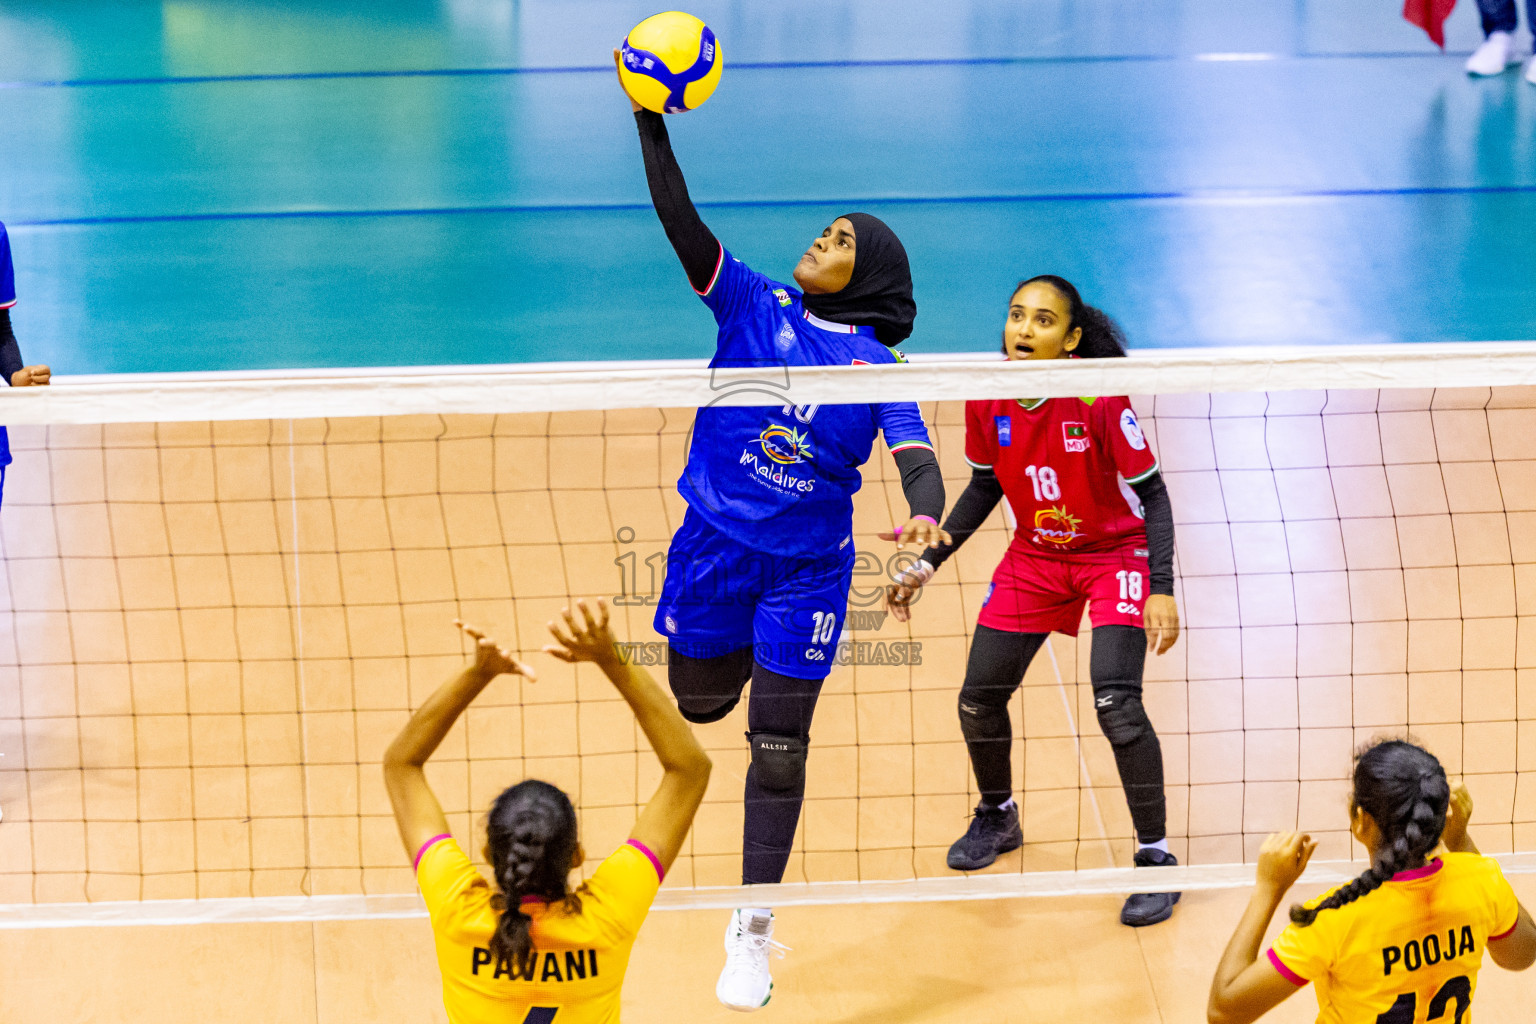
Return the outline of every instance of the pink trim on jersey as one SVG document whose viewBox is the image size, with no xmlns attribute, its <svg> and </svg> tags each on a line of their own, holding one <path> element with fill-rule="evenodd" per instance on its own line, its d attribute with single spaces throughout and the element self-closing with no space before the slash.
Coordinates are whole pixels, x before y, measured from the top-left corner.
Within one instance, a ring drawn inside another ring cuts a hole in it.
<svg viewBox="0 0 1536 1024">
<path fill-rule="evenodd" d="M 1306 985 L 1308 981 L 1298 975 L 1284 964 L 1274 950 L 1270 948 L 1267 952 L 1267 956 L 1275 970 L 1283 977 L 1295 985 L 1300 986 Z"/>
<path fill-rule="evenodd" d="M 1397 873 L 1389 880 L 1393 882 L 1410 881 L 1430 876 L 1438 872 L 1443 865 L 1443 860 L 1436 858 L 1429 863 L 1419 869 L 1413 869 Z"/>
<path fill-rule="evenodd" d="M 930 443 L 919 440 L 910 440 L 900 442 L 895 445 L 891 446 L 889 450 L 894 454 L 901 451 L 916 448 L 920 448 L 932 451 L 934 450 Z"/>
<path fill-rule="evenodd" d="M 702 292 L 695 288 L 696 294 L 702 297 L 709 296 L 718 280 L 722 268 L 725 253 L 723 248 L 723 244 L 717 243 L 720 249 L 716 265 L 709 282 L 706 288 Z"/>
<path fill-rule="evenodd" d="M 1507 930 L 1497 935 L 1490 935 L 1487 941 L 1497 941 L 1506 938 L 1515 931 L 1519 924 L 1518 914 L 1515 923 Z"/>
<path fill-rule="evenodd" d="M 0 303 L 0 309 L 8 309 L 16 305 L 17 300 L 14 299 L 9 302 L 5 303 Z"/>
<path fill-rule="evenodd" d="M 665 869 L 656 854 L 652 851 L 643 843 L 632 838 L 627 840 L 626 844 L 637 849 L 645 855 L 651 862 L 653 866 L 657 871 L 659 880 L 664 880 L 665 876 Z"/>
<path fill-rule="evenodd" d="M 413 861 L 413 872 L 418 870 L 420 861 L 429 848 L 441 841 L 453 839 L 450 834 L 439 834 L 427 840 L 418 850 Z"/>
</svg>

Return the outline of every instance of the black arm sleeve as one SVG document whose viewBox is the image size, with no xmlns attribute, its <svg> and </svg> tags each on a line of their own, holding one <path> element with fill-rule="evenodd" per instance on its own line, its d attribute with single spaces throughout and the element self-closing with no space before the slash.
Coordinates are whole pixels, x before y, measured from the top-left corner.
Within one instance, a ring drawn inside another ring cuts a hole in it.
<svg viewBox="0 0 1536 1024">
<path fill-rule="evenodd" d="M 901 476 L 902 489 L 910 508 L 909 517 L 928 516 L 937 522 L 944 512 L 945 490 L 941 471 L 933 451 L 921 448 L 910 448 L 893 454 Z"/>
<path fill-rule="evenodd" d="M 1174 524 L 1170 498 L 1163 477 L 1160 473 L 1132 486 L 1142 503 L 1147 538 L 1150 576 L 1150 593 L 1172 596 L 1174 592 L 1174 579 L 1173 562 L 1175 542 Z"/>
<path fill-rule="evenodd" d="M 635 112 L 649 188 L 656 213 L 696 292 L 704 292 L 708 287 L 721 257 L 721 245 L 699 216 L 689 197 L 685 181 L 672 150 L 663 115 L 647 110 Z"/>
<path fill-rule="evenodd" d="M 937 568 L 984 523 L 1003 496 L 1003 489 L 992 469 L 974 469 L 969 483 L 955 503 L 943 525 L 943 529 L 951 535 L 951 543 L 928 548 L 921 557 Z"/>
<path fill-rule="evenodd" d="M 10 309 L 0 309 L 0 372 L 3 376 L 6 385 L 10 385 L 13 375 L 25 366 L 19 351 L 19 346 L 12 329 L 10 318 Z"/>
</svg>

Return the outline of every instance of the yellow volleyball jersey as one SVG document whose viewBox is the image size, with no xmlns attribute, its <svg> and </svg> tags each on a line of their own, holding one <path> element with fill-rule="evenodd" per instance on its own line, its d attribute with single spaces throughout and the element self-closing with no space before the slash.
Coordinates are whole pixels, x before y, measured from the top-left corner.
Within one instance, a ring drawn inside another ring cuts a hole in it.
<svg viewBox="0 0 1536 1024">
<path fill-rule="evenodd" d="M 1487 940 L 1506 936 L 1518 922 L 1518 901 L 1495 860 L 1475 854 L 1447 853 L 1416 870 L 1399 873 L 1376 890 L 1343 907 L 1322 911 L 1310 927 L 1286 926 L 1267 953 L 1275 969 L 1296 984 L 1314 983 L 1319 1007 L 1318 1024 L 1422 1024 L 1431 1020 L 1448 1024 L 1471 1024 L 1470 1007 Z M 1313 907 L 1330 893 L 1326 893 L 1305 904 Z"/>
<path fill-rule="evenodd" d="M 659 860 L 638 841 L 630 840 L 607 859 L 579 891 L 580 909 L 525 898 L 523 909 L 532 919 L 531 934 L 536 955 L 530 977 L 515 976 L 512 964 L 494 963 L 488 947 L 500 916 L 492 906 L 494 891 L 450 835 L 432 838 L 417 855 L 417 878 L 431 917 L 448 1018 L 454 1024 L 609 1024 L 620 1020 L 620 994 L 633 943 L 658 890 L 663 872 Z"/>
</svg>

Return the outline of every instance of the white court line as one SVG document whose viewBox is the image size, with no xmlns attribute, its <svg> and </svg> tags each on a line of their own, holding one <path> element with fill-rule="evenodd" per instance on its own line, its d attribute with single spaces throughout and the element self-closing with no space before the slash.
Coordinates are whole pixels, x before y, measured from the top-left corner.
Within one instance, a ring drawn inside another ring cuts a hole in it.
<svg viewBox="0 0 1536 1024">
<path fill-rule="evenodd" d="M 1106 860 L 1113 864 L 1113 849 L 1096 795 L 1096 788 L 1087 763 L 1080 731 L 1078 727 L 1074 706 L 1077 683 L 1072 684 L 1072 696 L 1069 696 L 1068 689 L 1061 672 L 1051 639 L 1048 634 L 1045 644 L 1057 682 L 1058 688 L 1073 736 L 1080 772 L 1080 778 L 1088 785 L 1088 795 L 1098 829 L 1099 839 L 1103 846 Z"/>
<path fill-rule="evenodd" d="M 1253 864 L 1214 865 L 966 875 L 898 881 L 829 882 L 662 890 L 652 907 L 658 911 L 732 909 L 742 906 L 802 906 L 940 902 L 1034 897 L 1127 894 L 1132 892 L 1191 891 L 1243 888 L 1253 884 Z M 53 928 L 425 918 L 426 912 L 419 895 L 354 895 L 0 905 L 0 931 Z M 1305 890 L 1334 885 L 1354 877 L 1365 867 L 1361 862 L 1331 861 L 1311 864 L 1299 883 Z M 1492 854 L 1506 874 L 1536 874 L 1536 853 Z"/>
</svg>

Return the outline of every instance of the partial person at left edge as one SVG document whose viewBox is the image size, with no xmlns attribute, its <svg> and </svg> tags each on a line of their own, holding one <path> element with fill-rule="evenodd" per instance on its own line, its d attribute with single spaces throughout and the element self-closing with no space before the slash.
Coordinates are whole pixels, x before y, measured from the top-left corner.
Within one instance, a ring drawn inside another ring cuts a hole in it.
<svg viewBox="0 0 1536 1024">
<path fill-rule="evenodd" d="M 50 368 L 45 365 L 25 366 L 11 324 L 10 310 L 16 303 L 13 266 L 8 236 L 4 224 L 0 221 L 0 372 L 11 386 L 48 385 L 50 378 Z M 2 500 L 6 471 L 12 460 L 6 430 L 0 425 L 0 500 Z"/>
<path fill-rule="evenodd" d="M 0 372 L 8 385 L 17 387 L 46 385 L 50 383 L 51 370 L 47 365 L 25 365 L 12 326 L 10 313 L 17 300 L 9 239 L 4 223 L 0 221 Z M 5 473 L 12 460 L 6 430 L 0 425 L 0 501 L 3 501 Z"/>
</svg>

